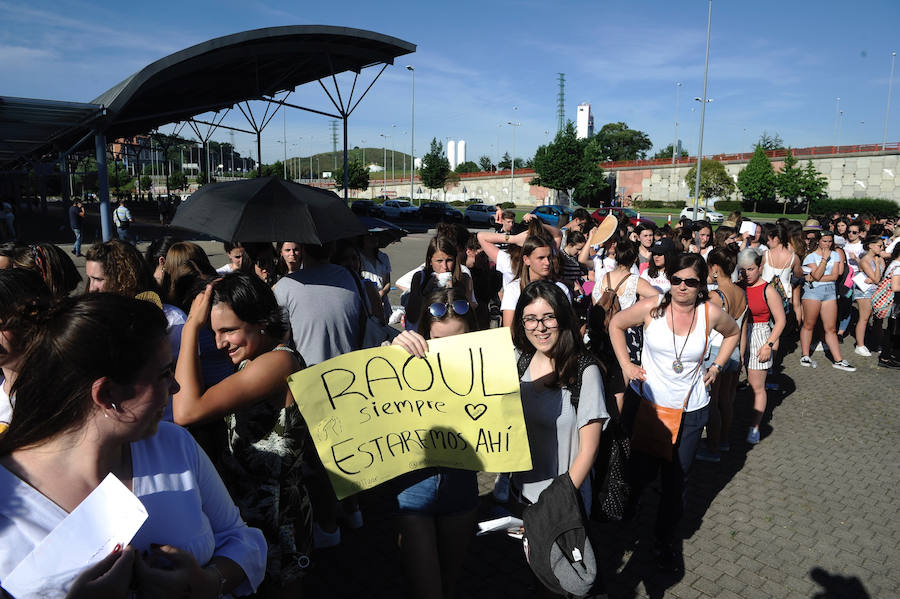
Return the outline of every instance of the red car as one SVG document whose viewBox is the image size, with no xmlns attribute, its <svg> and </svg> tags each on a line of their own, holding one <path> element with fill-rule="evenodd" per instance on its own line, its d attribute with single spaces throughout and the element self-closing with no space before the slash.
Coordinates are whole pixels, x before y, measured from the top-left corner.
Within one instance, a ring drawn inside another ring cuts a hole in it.
<svg viewBox="0 0 900 599">
<path fill-rule="evenodd" d="M 621 222 L 623 218 L 627 218 L 630 223 L 634 226 L 641 224 L 656 226 L 656 223 L 651 219 L 643 217 L 638 218 L 638 213 L 634 210 L 630 208 L 618 207 L 604 207 L 596 210 L 591 216 L 599 225 L 611 211 L 617 218 Z"/>
</svg>

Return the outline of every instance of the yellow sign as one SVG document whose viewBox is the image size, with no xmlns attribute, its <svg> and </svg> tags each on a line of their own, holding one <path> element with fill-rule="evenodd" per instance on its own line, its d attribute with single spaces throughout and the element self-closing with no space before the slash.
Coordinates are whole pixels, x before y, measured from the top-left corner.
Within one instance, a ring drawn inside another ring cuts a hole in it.
<svg viewBox="0 0 900 599">
<path fill-rule="evenodd" d="M 531 460 L 519 391 L 519 382 L 511 337 L 506 327 L 429 341 L 429 351 L 423 359 L 410 355 L 405 349 L 396 346 L 357 351 L 337 357 L 292 375 L 287 380 L 339 499 L 369 488 L 407 472 L 431 466 L 441 466 L 480 471 L 503 472 L 531 470 Z"/>
</svg>

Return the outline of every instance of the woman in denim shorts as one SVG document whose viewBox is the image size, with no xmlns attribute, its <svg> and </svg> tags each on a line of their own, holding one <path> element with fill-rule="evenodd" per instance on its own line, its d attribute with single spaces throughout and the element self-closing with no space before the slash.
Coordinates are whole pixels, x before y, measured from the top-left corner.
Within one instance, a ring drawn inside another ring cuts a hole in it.
<svg viewBox="0 0 900 599">
<path fill-rule="evenodd" d="M 809 357 L 813 332 L 816 322 L 821 319 L 825 334 L 825 342 L 835 361 L 832 367 L 853 373 L 856 369 L 841 357 L 840 347 L 836 332 L 837 318 L 837 305 L 834 281 L 843 275 L 841 256 L 833 249 L 834 232 L 827 231 L 809 230 L 804 233 L 814 233 L 812 251 L 804 258 L 803 267 L 806 276 L 807 284 L 803 286 L 803 324 L 800 335 L 802 356 L 800 362 L 802 366 L 815 368 L 818 364 Z"/>
<path fill-rule="evenodd" d="M 397 487 L 396 503 L 398 532 L 398 545 L 409 584 L 409 596 L 415 598 L 453 597 L 455 586 L 475 524 L 478 495 L 476 472 L 442 467 L 436 467 L 411 472 L 395 479 L 393 484 Z M 465 288 L 458 286 L 438 291 L 425 298 L 416 331 L 406 330 L 395 338 L 392 344 L 403 347 L 411 354 L 422 357 L 428 351 L 427 340 L 467 333 L 476 330 L 475 314 L 468 301 Z"/>
<path fill-rule="evenodd" d="M 855 283 L 854 298 L 857 304 L 859 315 L 855 330 L 856 340 L 855 353 L 866 357 L 872 356 L 866 345 L 866 331 L 869 319 L 872 315 L 872 296 L 885 271 L 885 261 L 880 255 L 884 250 L 884 242 L 880 236 L 868 236 L 864 241 L 863 246 L 866 252 L 858 261 L 861 272 L 865 278 L 859 282 L 863 283 L 863 288 Z M 873 333 L 875 334 L 874 347 L 878 347 L 881 335 L 882 325 L 881 319 L 873 319 Z M 858 276 L 853 278 L 858 281 Z"/>
</svg>

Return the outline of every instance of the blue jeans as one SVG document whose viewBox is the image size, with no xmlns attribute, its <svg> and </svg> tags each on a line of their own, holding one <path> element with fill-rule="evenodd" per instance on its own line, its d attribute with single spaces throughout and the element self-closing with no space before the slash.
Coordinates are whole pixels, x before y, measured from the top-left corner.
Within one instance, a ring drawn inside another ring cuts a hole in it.
<svg viewBox="0 0 900 599">
<path fill-rule="evenodd" d="M 435 516 L 450 515 L 467 511 L 476 508 L 478 499 L 477 474 L 473 471 L 449 468 L 430 468 L 402 475 L 395 480 L 395 485 L 403 488 L 397 493 L 395 508 L 398 512 Z"/>
<path fill-rule="evenodd" d="M 698 410 L 684 413 L 675 450 L 677 458 L 670 462 L 633 450 L 631 457 L 632 496 L 634 501 L 638 500 L 644 488 L 654 480 L 659 471 L 661 479 L 661 496 L 654 531 L 657 540 L 668 543 L 673 542 L 684 511 L 686 482 L 689 471 L 693 462 L 702 431 L 708 420 L 709 414 L 709 405 Z"/>
<path fill-rule="evenodd" d="M 117 233 L 120 240 L 126 242 L 134 244 L 133 238 L 130 232 L 132 228 L 124 229 L 120 227 L 117 227 Z"/>
<path fill-rule="evenodd" d="M 72 229 L 75 236 L 75 240 L 73 250 L 76 255 L 81 255 L 82 239 L 82 233 L 81 229 Z"/>
</svg>

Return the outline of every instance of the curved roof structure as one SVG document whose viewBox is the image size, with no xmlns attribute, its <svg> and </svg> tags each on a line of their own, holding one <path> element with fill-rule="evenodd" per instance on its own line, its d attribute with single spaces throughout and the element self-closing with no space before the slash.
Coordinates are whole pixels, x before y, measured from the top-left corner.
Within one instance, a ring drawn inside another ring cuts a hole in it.
<svg viewBox="0 0 900 599">
<path fill-rule="evenodd" d="M 395 58 L 416 51 L 415 45 L 396 38 L 365 30 L 323 25 L 304 25 L 266 28 L 242 32 L 206 41 L 157 60 L 105 92 L 90 103 L 71 103 L 23 98 L 0 97 L 0 163 L 15 162 L 66 149 L 83 139 L 95 128 L 105 132 L 108 139 L 127 137 L 207 112 L 227 108 L 244 101 L 262 99 L 313 81 L 348 71 L 359 73 L 365 67 L 377 64 L 392 64 Z"/>
<path fill-rule="evenodd" d="M 116 85 L 91 102 L 106 107 L 108 116 L 107 137 L 120 137 L 148 131 L 164 124 L 189 118 L 202 113 L 230 107 L 241 101 L 259 99 L 303 84 L 346 71 L 360 72 L 365 67 L 382 63 L 392 64 L 396 57 L 415 52 L 415 45 L 392 37 L 369 31 L 333 26 L 305 25 L 266 28 L 242 32 L 206 41 L 160 59 Z"/>
</svg>

